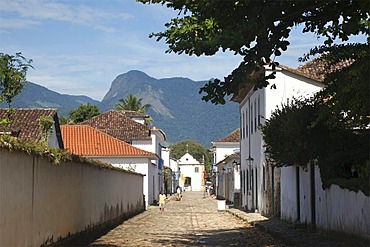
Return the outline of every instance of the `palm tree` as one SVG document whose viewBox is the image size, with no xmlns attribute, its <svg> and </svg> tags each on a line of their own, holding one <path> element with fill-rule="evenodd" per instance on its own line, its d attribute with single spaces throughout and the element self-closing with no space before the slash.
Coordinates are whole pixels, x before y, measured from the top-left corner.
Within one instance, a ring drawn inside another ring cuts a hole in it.
<svg viewBox="0 0 370 247">
<path fill-rule="evenodd" d="M 142 99 L 137 99 L 135 95 L 129 94 L 127 98 L 125 99 L 122 98 L 118 101 L 121 103 L 118 103 L 113 107 L 117 110 L 124 110 L 133 111 L 141 113 L 145 113 L 145 111 L 152 105 L 148 104 L 142 105 L 141 103 Z"/>
</svg>

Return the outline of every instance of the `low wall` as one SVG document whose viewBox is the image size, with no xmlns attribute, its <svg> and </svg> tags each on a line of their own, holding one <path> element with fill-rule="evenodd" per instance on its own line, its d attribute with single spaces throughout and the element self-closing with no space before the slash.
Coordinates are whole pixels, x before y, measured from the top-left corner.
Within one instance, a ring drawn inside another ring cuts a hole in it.
<svg viewBox="0 0 370 247">
<path fill-rule="evenodd" d="M 322 187 L 322 182 L 319 169 L 316 165 L 311 171 L 309 165 L 307 169 L 299 168 L 299 188 L 297 188 L 296 179 L 297 175 L 295 166 L 281 168 L 281 218 L 293 222 L 299 220 L 300 223 L 315 224 L 317 228 L 329 231 L 341 232 L 366 238 L 370 238 L 370 197 L 365 195 L 362 191 L 356 192 L 350 191 L 347 189 L 342 189 L 336 185 L 332 185 L 328 188 L 324 190 Z M 314 184 L 310 177 L 310 172 L 314 171 Z M 299 191 L 300 204 L 297 203 L 297 192 Z M 314 193 L 310 192 L 314 187 Z M 299 209 L 296 207 L 299 205 Z"/>
<path fill-rule="evenodd" d="M 322 182 L 319 174 L 319 168 L 316 171 L 316 216 L 316 224 L 319 228 L 332 231 L 344 232 L 350 234 L 359 236 L 370 239 L 370 197 L 365 195 L 362 191 L 357 192 L 351 191 L 347 189 L 342 189 L 337 185 L 331 185 L 329 189 L 322 190 Z"/>
<path fill-rule="evenodd" d="M 128 173 L 122 171 L 101 168 L 86 164 L 67 162 L 56 165 L 45 159 L 18 151 L 10 152 L 6 149 L 0 148 L 0 246 L 37 246 L 61 243 L 76 235 L 103 228 L 143 211 L 143 175 Z"/>
</svg>

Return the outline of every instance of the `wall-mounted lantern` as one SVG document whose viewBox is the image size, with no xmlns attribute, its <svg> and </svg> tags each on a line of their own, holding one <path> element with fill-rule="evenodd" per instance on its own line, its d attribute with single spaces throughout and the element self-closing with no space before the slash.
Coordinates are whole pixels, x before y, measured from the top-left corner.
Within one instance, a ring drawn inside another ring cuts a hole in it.
<svg viewBox="0 0 370 247">
<path fill-rule="evenodd" d="M 232 163 L 232 164 L 234 168 L 235 169 L 237 170 L 235 171 L 239 171 L 240 169 L 240 163 L 238 163 L 238 162 L 234 160 Z"/>
</svg>

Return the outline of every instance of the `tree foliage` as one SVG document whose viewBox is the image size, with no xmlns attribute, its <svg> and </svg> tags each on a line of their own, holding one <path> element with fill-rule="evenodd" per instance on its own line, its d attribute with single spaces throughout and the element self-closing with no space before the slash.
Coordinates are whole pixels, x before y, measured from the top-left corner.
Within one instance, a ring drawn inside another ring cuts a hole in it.
<svg viewBox="0 0 370 247">
<path fill-rule="evenodd" d="M 337 182 L 341 179 L 357 178 L 356 183 L 359 183 L 361 190 L 365 193 L 369 193 L 369 188 L 364 190 L 367 186 L 370 173 L 369 166 L 369 132 L 367 129 L 355 128 L 351 125 L 343 123 L 345 119 L 327 109 L 328 105 L 323 105 L 315 98 L 297 100 L 290 105 L 286 105 L 281 108 L 277 109 L 261 128 L 264 140 L 267 144 L 267 148 L 266 152 L 274 165 L 279 167 L 292 165 L 305 166 L 309 163 L 317 159 L 320 169 L 321 177 L 323 181 L 323 186 L 328 186 L 333 182 Z M 343 186 L 356 191 L 360 188 L 352 186 L 348 187 L 348 183 Z M 330 113 L 325 115 L 321 112 Z"/>
<path fill-rule="evenodd" d="M 318 120 L 324 119 L 328 120 L 328 124 L 341 128 L 364 128 L 370 124 L 370 106 L 369 108 L 370 92 L 369 76 L 370 66 L 370 48 L 369 43 L 365 44 L 357 44 L 335 45 L 331 47 L 318 47 L 312 50 L 306 56 L 306 60 L 310 55 L 323 54 L 316 59 L 319 64 L 324 65 L 324 72 L 327 72 L 324 80 L 325 88 L 317 95 L 315 100 L 320 106 L 320 110 Z"/>
<path fill-rule="evenodd" d="M 100 114 L 100 112 L 98 106 L 92 105 L 89 103 L 85 104 L 87 105 L 82 104 L 77 108 L 69 112 L 69 120 L 73 122 L 74 123 L 79 123 L 89 119 Z"/>
<path fill-rule="evenodd" d="M 41 129 L 42 133 L 42 141 L 43 141 L 47 144 L 48 141 L 50 136 L 51 135 L 53 130 L 52 131 L 52 127 L 54 123 L 54 122 L 51 116 L 46 116 L 44 115 L 39 118 L 39 125 Z"/>
<path fill-rule="evenodd" d="M 0 102 L 5 100 L 11 109 L 11 104 L 14 97 L 21 93 L 22 90 L 27 81 L 26 80 L 26 75 L 29 68 L 33 68 L 31 64 L 33 60 L 28 60 L 20 53 L 16 53 L 16 55 L 11 55 L 0 53 Z"/>
<path fill-rule="evenodd" d="M 337 0 L 323 1 L 319 0 L 305 1 L 265 0 L 259 1 L 249 0 L 235 1 L 199 0 L 195 1 L 191 0 L 138 0 L 139 2 L 153 4 L 161 4 L 178 12 L 178 16 L 165 24 L 166 30 L 162 32 L 152 33 L 149 37 L 154 37 L 158 41 L 164 39 L 168 47 L 167 52 L 200 56 L 205 55 L 213 55 L 220 51 L 229 50 L 242 57 L 240 65 L 229 75 L 221 79 L 210 81 L 200 89 L 200 93 L 205 93 L 204 100 L 216 103 L 225 103 L 224 97 L 238 92 L 238 89 L 247 83 L 254 82 L 257 88 L 265 87 L 269 84 L 268 79 L 274 78 L 274 74 L 267 75 L 260 73 L 263 65 L 269 64 L 273 67 L 277 66 L 274 59 L 288 49 L 289 43 L 288 39 L 293 28 L 299 25 L 304 25 L 303 32 L 309 32 L 324 39 L 324 47 L 333 47 L 334 41 L 338 43 L 347 41 L 351 35 L 365 35 L 369 37 L 370 30 L 369 25 L 369 1 Z M 251 73 L 258 76 L 251 78 Z"/>
<path fill-rule="evenodd" d="M 273 163 L 277 166 L 295 165 L 306 166 L 310 160 L 317 157 L 317 154 L 315 155 L 311 145 L 313 136 L 312 129 L 309 128 L 314 120 L 314 117 L 317 113 L 317 107 L 310 102 L 310 100 L 298 99 L 295 102 L 289 105 L 284 105 L 273 112 L 271 116 L 261 128 L 264 141 L 268 144 L 267 152 L 269 156 L 273 161 Z"/>
<path fill-rule="evenodd" d="M 200 162 L 204 161 L 207 173 L 208 172 L 210 171 L 211 158 L 209 153 L 207 149 L 203 146 L 191 140 L 185 140 L 187 141 L 182 141 L 174 144 L 170 146 L 171 151 L 170 155 L 172 159 L 179 160 L 187 152 Z"/>
<path fill-rule="evenodd" d="M 117 103 L 115 106 L 115 109 L 120 110 L 124 110 L 133 111 L 141 113 L 145 113 L 148 109 L 150 106 L 150 104 L 148 104 L 142 105 L 141 101 L 143 100 L 141 99 L 137 99 L 135 95 L 129 94 L 126 99 L 121 98 L 119 101 L 121 103 Z"/>
</svg>

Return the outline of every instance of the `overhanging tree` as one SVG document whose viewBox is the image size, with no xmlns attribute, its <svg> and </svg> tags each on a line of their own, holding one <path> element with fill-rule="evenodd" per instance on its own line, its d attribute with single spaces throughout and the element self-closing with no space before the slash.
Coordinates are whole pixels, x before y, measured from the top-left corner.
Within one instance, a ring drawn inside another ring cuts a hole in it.
<svg viewBox="0 0 370 247">
<path fill-rule="evenodd" d="M 33 60 L 28 60 L 20 53 L 16 53 L 16 55 L 11 55 L 0 53 L 0 102 L 6 101 L 8 105 L 9 109 L 7 115 L 7 119 L 0 120 L 0 122 L 9 123 L 12 110 L 11 108 L 12 104 L 13 98 L 19 94 L 20 94 L 24 86 L 27 82 L 26 79 L 26 75 L 29 68 L 33 68 L 31 64 Z"/>
<path fill-rule="evenodd" d="M 0 102 L 5 100 L 10 109 L 13 98 L 19 94 L 27 82 L 26 79 L 26 75 L 29 68 L 33 68 L 31 64 L 33 60 L 28 60 L 20 53 L 16 53 L 16 55 L 11 55 L 0 53 Z"/>
<path fill-rule="evenodd" d="M 279 56 L 287 49 L 290 44 L 287 40 L 293 28 L 301 23 L 304 27 L 302 32 L 310 32 L 324 39 L 324 47 L 332 47 L 335 41 L 340 43 L 348 40 L 351 35 L 364 35 L 368 37 L 370 32 L 369 23 L 369 1 L 337 0 L 320 1 L 322 0 L 302 1 L 270 0 L 255 1 L 251 0 L 238 1 L 186 0 L 181 1 L 173 0 L 138 0 L 139 2 L 153 4 L 161 4 L 178 11 L 178 16 L 165 24 L 166 30 L 158 33 L 152 33 L 149 37 L 154 37 L 158 40 L 164 39 L 168 47 L 167 52 L 200 56 L 205 55 L 209 56 L 221 51 L 229 50 L 240 56 L 242 60 L 239 66 L 229 75 L 221 79 L 210 81 L 200 89 L 200 93 L 205 93 L 202 99 L 216 103 L 225 103 L 224 96 L 237 93 L 240 87 L 247 83 L 254 83 L 258 89 L 269 85 L 268 79 L 273 78 L 274 74 L 255 73 L 261 70 L 263 65 L 269 64 L 273 67 L 277 66 L 274 58 Z M 261 76 L 252 79 L 248 76 L 254 73 Z"/>
</svg>

